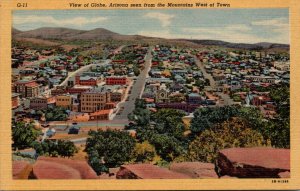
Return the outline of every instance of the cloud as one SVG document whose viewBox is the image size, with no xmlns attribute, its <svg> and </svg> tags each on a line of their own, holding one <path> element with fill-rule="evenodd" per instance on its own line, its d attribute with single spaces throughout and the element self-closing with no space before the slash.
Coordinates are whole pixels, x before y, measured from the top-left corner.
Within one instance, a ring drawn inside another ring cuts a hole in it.
<svg viewBox="0 0 300 191">
<path fill-rule="evenodd" d="M 150 12 L 144 15 L 144 17 L 154 19 L 160 20 L 158 21 L 160 22 L 162 27 L 166 27 L 170 25 L 171 24 L 171 20 L 176 16 L 174 15 L 167 14 L 156 12 Z"/>
<path fill-rule="evenodd" d="M 57 19 L 51 16 L 43 16 L 29 15 L 24 17 L 18 16 L 14 16 L 13 19 L 13 23 L 14 25 L 18 25 L 32 23 L 39 23 L 52 24 L 58 26 L 72 25 L 81 26 L 83 25 L 96 23 L 105 21 L 108 18 L 104 17 L 91 17 L 93 18 L 78 17 L 67 19 Z"/>
<path fill-rule="evenodd" d="M 274 18 L 276 19 L 262 20 L 258 21 L 254 21 L 251 23 L 252 25 L 261 26 L 279 27 L 288 27 L 289 25 L 288 19 L 286 18 Z"/>
</svg>

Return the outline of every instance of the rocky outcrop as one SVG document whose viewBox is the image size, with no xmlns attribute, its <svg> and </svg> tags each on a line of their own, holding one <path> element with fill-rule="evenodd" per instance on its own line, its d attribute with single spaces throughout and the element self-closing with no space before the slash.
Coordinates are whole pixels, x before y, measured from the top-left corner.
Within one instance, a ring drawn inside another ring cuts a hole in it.
<svg viewBox="0 0 300 191">
<path fill-rule="evenodd" d="M 233 148 L 221 150 L 218 157 L 216 161 L 216 165 L 217 171 L 220 176 L 232 176 L 242 178 L 276 178 L 285 177 L 289 176 L 290 166 L 290 149 L 278 149 L 266 147 L 256 147 L 254 148 Z"/>
<path fill-rule="evenodd" d="M 88 164 L 87 162 L 62 158 L 61 158 L 39 157 L 36 163 L 34 164 L 33 169 L 33 178 L 40 179 L 94 179 L 98 178 L 96 174 L 93 170 Z"/>
<path fill-rule="evenodd" d="M 32 166 L 29 162 L 25 161 L 13 161 L 13 169 L 12 167 L 13 175 L 13 179 L 28 179 L 30 174 L 32 171 Z"/>
<path fill-rule="evenodd" d="M 154 165 L 148 164 L 131 164 L 129 165 L 122 165 L 116 176 L 117 179 L 186 179 L 190 178 L 190 177 L 184 174 L 173 172 L 165 168 L 162 168 Z"/>
<path fill-rule="evenodd" d="M 193 162 L 182 162 L 180 163 L 175 163 L 171 164 L 170 169 L 172 171 L 184 174 L 191 177 L 192 178 L 218 178 L 218 176 L 216 172 L 215 171 L 215 165 L 211 163 Z"/>
</svg>

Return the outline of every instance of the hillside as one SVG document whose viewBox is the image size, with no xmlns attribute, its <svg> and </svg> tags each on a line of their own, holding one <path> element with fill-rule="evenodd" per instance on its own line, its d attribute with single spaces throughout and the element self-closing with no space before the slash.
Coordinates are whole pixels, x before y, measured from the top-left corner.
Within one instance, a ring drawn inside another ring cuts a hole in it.
<svg viewBox="0 0 300 191">
<path fill-rule="evenodd" d="M 262 49 L 270 49 L 275 48 L 289 50 L 289 45 L 285 44 L 272 43 L 264 42 L 252 44 L 244 43 L 232 43 L 223 41 L 215 40 L 186 40 L 188 41 L 203 45 L 218 46 L 230 48 L 243 49 L 255 50 Z M 183 40 L 185 40 L 184 38 Z"/>
<path fill-rule="evenodd" d="M 117 33 L 111 31 L 103 28 L 97 28 L 89 31 L 72 29 L 66 28 L 59 28 L 45 27 L 27 31 L 22 31 L 15 29 L 12 30 L 12 34 L 14 38 L 19 40 L 26 39 L 30 39 L 55 40 L 105 40 L 110 39 L 114 40 L 131 41 L 143 41 L 147 42 L 168 43 L 182 44 L 190 46 L 218 46 L 222 47 L 240 49 L 259 50 L 263 49 L 274 50 L 280 50 L 289 51 L 289 45 L 285 44 L 272 43 L 264 42 L 254 44 L 240 43 L 233 43 L 217 40 L 200 40 L 178 39 L 166 39 L 153 37 L 149 37 L 137 35 L 124 35 Z"/>
</svg>

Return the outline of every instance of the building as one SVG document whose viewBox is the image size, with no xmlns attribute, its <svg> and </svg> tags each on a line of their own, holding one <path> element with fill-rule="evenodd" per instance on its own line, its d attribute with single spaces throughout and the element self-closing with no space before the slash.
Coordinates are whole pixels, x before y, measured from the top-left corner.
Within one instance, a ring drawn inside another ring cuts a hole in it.
<svg viewBox="0 0 300 191">
<path fill-rule="evenodd" d="M 77 85 L 92 86 L 97 86 L 97 84 L 101 81 L 97 78 L 99 77 L 82 76 L 77 75 L 75 78 L 75 84 Z"/>
<path fill-rule="evenodd" d="M 66 109 L 71 110 L 72 108 L 73 98 L 72 96 L 68 94 L 63 94 L 65 95 L 60 95 L 56 96 L 56 106 L 62 107 Z"/>
<path fill-rule="evenodd" d="M 39 96 L 39 89 L 41 85 L 38 84 L 34 81 L 24 80 L 20 80 L 16 82 L 15 81 L 14 88 L 14 92 L 20 94 L 22 98 L 27 97 L 35 97 Z"/>
<path fill-rule="evenodd" d="M 158 91 L 157 89 L 156 95 L 155 102 L 161 103 L 165 103 L 169 102 L 169 92 L 167 91 L 165 86 L 163 84 Z"/>
<path fill-rule="evenodd" d="M 101 110 L 94 112 L 90 114 L 90 120 L 109 120 L 109 118 L 113 111 L 112 109 L 107 109 L 105 110 Z"/>
<path fill-rule="evenodd" d="M 95 88 L 86 92 L 83 92 L 81 95 L 80 99 L 81 103 L 80 108 L 81 108 L 81 112 L 91 113 L 96 111 L 105 109 L 107 103 L 111 102 L 111 99 L 110 92 L 108 91 L 103 87 L 99 88 Z"/>
<path fill-rule="evenodd" d="M 51 96 L 49 97 L 35 97 L 31 99 L 30 100 L 30 108 L 33 109 L 44 109 L 48 107 L 50 105 L 54 105 L 56 100 L 55 97 Z"/>
<path fill-rule="evenodd" d="M 111 92 L 111 102 L 118 102 L 122 101 L 122 100 L 124 97 L 125 93 L 125 89 L 117 89 Z"/>
<path fill-rule="evenodd" d="M 12 109 L 14 109 L 18 107 L 20 105 L 19 94 L 15 93 L 12 93 Z"/>
<path fill-rule="evenodd" d="M 203 100 L 201 96 L 199 94 L 195 93 L 190 93 L 188 96 L 188 103 L 193 104 L 201 104 Z"/>
<path fill-rule="evenodd" d="M 75 86 L 71 88 L 67 88 L 66 92 L 70 94 L 80 94 L 84 92 L 88 91 L 92 89 L 92 86 L 85 86 L 75 85 Z"/>
<path fill-rule="evenodd" d="M 126 76 L 108 76 L 110 77 L 106 77 L 106 85 L 125 85 L 127 84 L 127 80 Z"/>
</svg>

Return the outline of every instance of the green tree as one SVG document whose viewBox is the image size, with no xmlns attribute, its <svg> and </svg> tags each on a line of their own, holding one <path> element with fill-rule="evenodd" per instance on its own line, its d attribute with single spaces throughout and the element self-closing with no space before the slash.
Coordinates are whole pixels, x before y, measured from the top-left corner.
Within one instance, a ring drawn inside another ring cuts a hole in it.
<svg viewBox="0 0 300 191">
<path fill-rule="evenodd" d="M 135 139 L 129 135 L 129 133 L 116 130 L 112 130 L 108 129 L 107 131 L 97 130 L 99 131 L 90 131 L 88 140 L 87 138 L 86 148 L 89 158 L 89 163 L 96 172 L 100 174 L 98 162 L 96 162 L 96 156 L 98 160 L 103 159 L 103 163 L 107 168 L 120 166 L 126 162 L 130 161 L 135 144 Z"/>
<path fill-rule="evenodd" d="M 253 131 L 245 119 L 238 118 L 232 118 L 221 123 L 216 124 L 212 128 L 204 130 L 189 146 L 188 155 L 189 159 L 193 161 L 212 162 L 216 159 L 219 150 L 227 148 L 238 147 L 245 147 L 262 146 L 266 144 L 264 140 L 262 135 L 258 132 L 254 130 Z"/>
<path fill-rule="evenodd" d="M 239 111 L 239 107 L 237 106 L 226 106 L 222 107 L 210 108 L 211 107 L 201 108 L 197 109 L 194 113 L 194 117 L 191 122 L 191 131 L 194 133 L 198 133 L 203 131 L 213 126 L 214 124 L 223 122 L 223 121 L 227 120 L 232 117 L 237 116 L 237 115 Z"/>
<path fill-rule="evenodd" d="M 12 145 L 14 149 L 23 149 L 31 147 L 33 143 L 37 139 L 41 132 L 40 130 L 35 129 L 33 124 L 31 123 L 27 124 L 24 122 L 17 122 L 12 124 L 12 135 L 13 145 Z"/>
<path fill-rule="evenodd" d="M 79 151 L 77 149 L 73 142 L 66 140 L 67 141 L 63 140 L 58 140 L 57 145 L 58 151 L 58 155 L 62 156 L 63 157 L 69 157 L 74 156 L 75 153 Z"/>
<path fill-rule="evenodd" d="M 181 111 L 182 110 L 170 109 L 161 109 L 152 115 L 153 121 L 157 124 L 153 127 L 161 134 L 166 133 L 171 135 L 177 138 L 177 139 L 181 139 L 183 136 L 184 129 L 184 125 L 182 119 L 183 116 L 185 116 L 185 112 Z"/>
<path fill-rule="evenodd" d="M 33 148 L 35 149 L 38 156 L 42 156 L 42 155 L 55 157 L 60 156 L 65 157 L 69 157 L 74 156 L 74 154 L 78 151 L 76 147 L 73 142 L 66 140 L 60 140 L 56 141 L 50 140 L 46 140 L 42 142 L 41 143 L 36 141 L 36 142 L 33 143 Z"/>
</svg>

